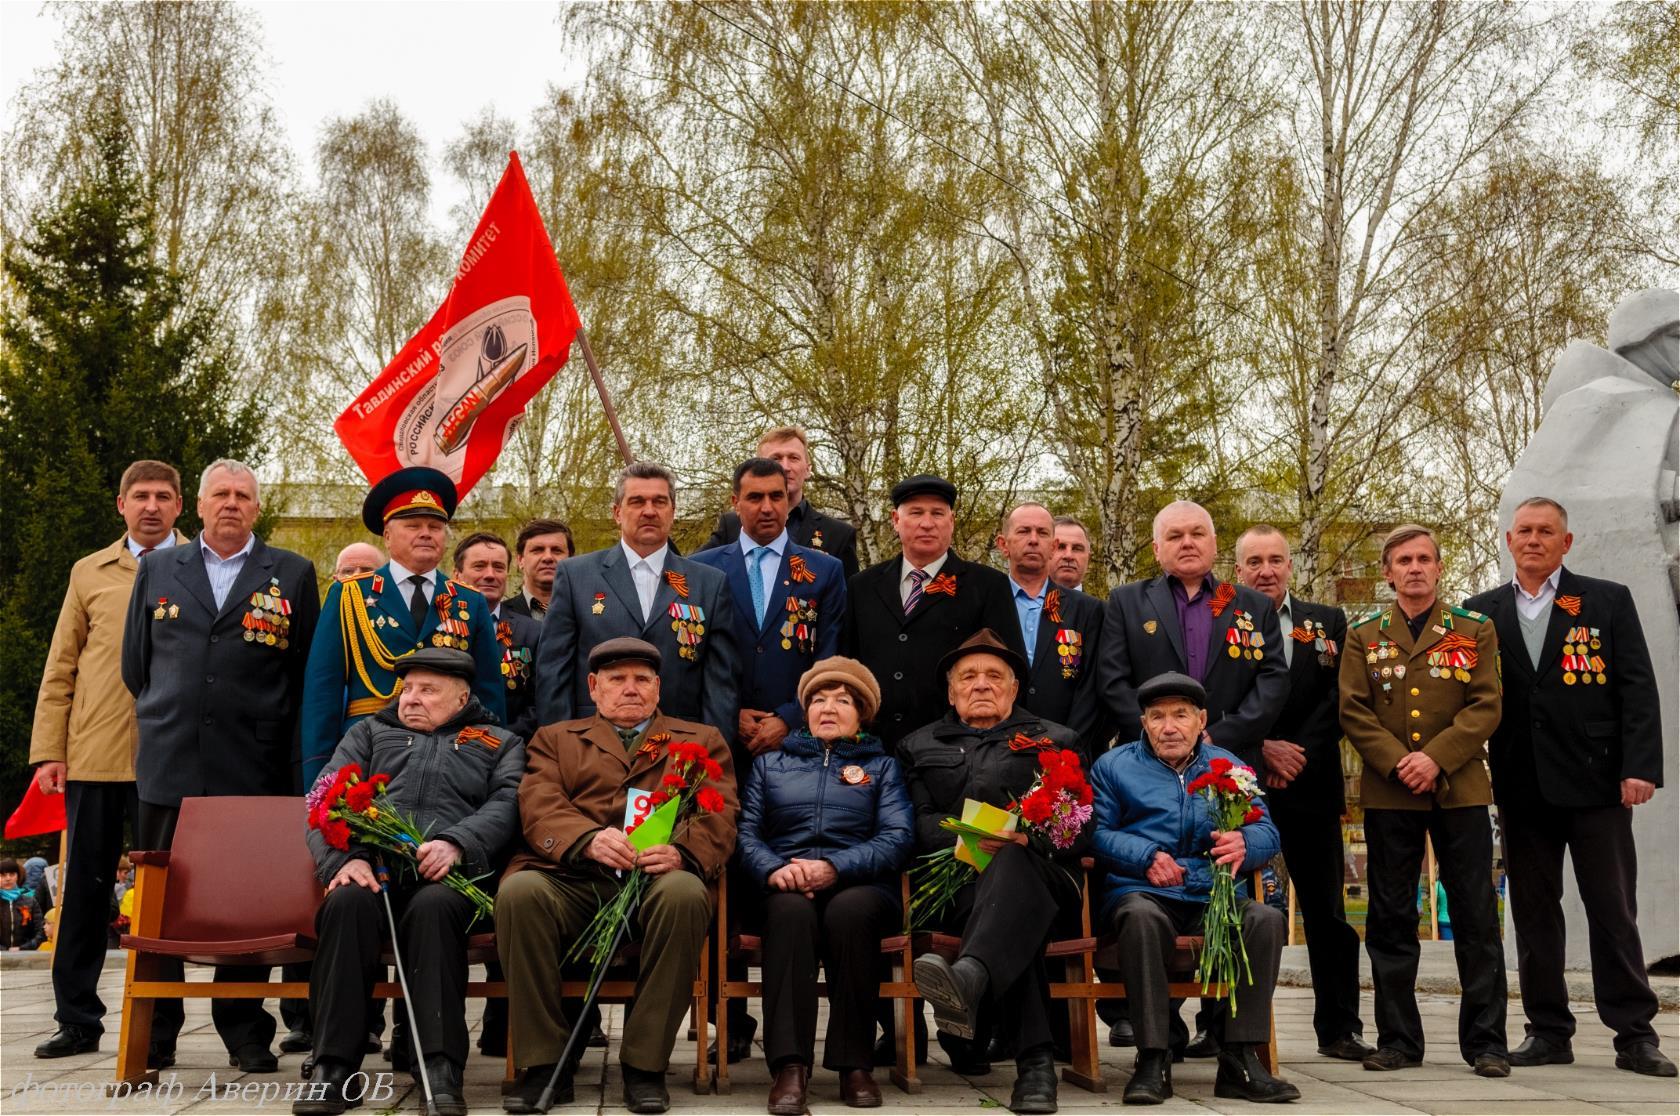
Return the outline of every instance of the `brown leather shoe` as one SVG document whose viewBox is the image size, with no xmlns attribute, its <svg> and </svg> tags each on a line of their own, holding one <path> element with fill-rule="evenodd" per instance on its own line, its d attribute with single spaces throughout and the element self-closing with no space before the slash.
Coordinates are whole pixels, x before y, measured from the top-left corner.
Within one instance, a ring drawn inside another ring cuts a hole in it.
<svg viewBox="0 0 1680 1116">
<path fill-rule="evenodd" d="M 853 1108 L 876 1108 L 882 1105 L 882 1094 L 868 1069 L 851 1069 L 843 1072 L 840 1079 L 840 1095 L 844 1104 Z"/>
<path fill-rule="evenodd" d="M 810 1068 L 797 1062 L 787 1062 L 777 1073 L 768 1096 L 767 1111 L 773 1116 L 803 1116 L 806 1110 Z"/>
</svg>

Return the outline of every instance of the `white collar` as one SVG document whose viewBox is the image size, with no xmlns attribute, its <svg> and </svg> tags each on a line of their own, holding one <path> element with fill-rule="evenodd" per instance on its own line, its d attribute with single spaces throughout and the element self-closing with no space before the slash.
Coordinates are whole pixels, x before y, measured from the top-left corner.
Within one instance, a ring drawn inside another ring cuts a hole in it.
<svg viewBox="0 0 1680 1116">
<path fill-rule="evenodd" d="M 214 549 L 210 547 L 202 533 L 198 538 L 205 561 L 230 562 L 247 556 L 253 551 L 256 538 L 254 532 L 248 536 L 244 545 L 238 552 L 225 558 L 219 555 Z"/>
<path fill-rule="evenodd" d="M 924 571 L 929 582 L 937 576 L 951 554 L 947 549 L 940 557 L 920 568 Z M 900 580 L 901 584 L 910 578 L 911 572 L 916 568 L 907 557 L 902 557 L 901 562 L 901 573 Z"/>
<path fill-rule="evenodd" d="M 663 570 L 670 544 L 662 544 L 657 550 L 645 557 L 641 556 L 626 542 L 621 537 L 620 546 L 630 567 L 633 568 L 638 564 L 645 561 L 656 573 Z"/>
<path fill-rule="evenodd" d="M 739 536 L 738 541 L 743 556 L 749 555 L 752 550 L 761 545 L 766 546 L 780 559 L 784 552 L 789 536 L 785 528 L 777 537 L 767 544 L 756 543 L 743 529 Z"/>
<path fill-rule="evenodd" d="M 146 548 L 138 543 L 130 536 L 125 536 L 125 543 L 130 553 L 138 559 Z M 176 538 L 173 530 L 161 541 L 149 549 L 155 551 L 170 548 L 176 545 Z"/>
<path fill-rule="evenodd" d="M 1542 583 L 1538 592 L 1534 594 L 1528 594 L 1514 573 L 1512 584 L 1520 599 L 1531 601 L 1544 601 L 1552 599 L 1555 595 L 1559 582 L 1562 568 L 1561 563 Z"/>
<path fill-rule="evenodd" d="M 410 570 L 394 559 L 389 559 L 387 563 L 390 569 L 391 579 L 396 585 L 407 585 L 410 577 L 415 576 L 417 571 Z M 429 586 L 435 588 L 440 571 L 435 567 L 431 571 L 417 574 L 426 580 Z"/>
</svg>

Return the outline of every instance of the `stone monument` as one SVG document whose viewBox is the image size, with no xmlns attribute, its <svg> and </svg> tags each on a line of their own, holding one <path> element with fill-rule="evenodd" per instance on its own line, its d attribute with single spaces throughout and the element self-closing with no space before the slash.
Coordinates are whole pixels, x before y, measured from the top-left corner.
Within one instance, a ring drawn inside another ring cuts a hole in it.
<svg viewBox="0 0 1680 1116">
<path fill-rule="evenodd" d="M 1565 563 L 1577 572 L 1628 584 L 1638 609 L 1661 694 L 1665 786 L 1633 815 L 1639 874 L 1639 923 L 1647 965 L 1680 954 L 1680 764 L 1680 494 L 1680 292 L 1648 289 L 1628 297 L 1611 313 L 1608 350 L 1584 341 L 1572 341 L 1554 365 L 1543 394 L 1544 419 L 1516 465 L 1503 492 L 1499 513 L 1501 530 L 1508 525 L 1517 502 L 1536 495 L 1549 496 L 1566 506 L 1575 543 Z M 1569 967 L 1588 968 L 1587 928 L 1572 873 L 1564 874 Z M 1514 573 L 1508 552 L 1501 565 L 1507 579 Z"/>
</svg>

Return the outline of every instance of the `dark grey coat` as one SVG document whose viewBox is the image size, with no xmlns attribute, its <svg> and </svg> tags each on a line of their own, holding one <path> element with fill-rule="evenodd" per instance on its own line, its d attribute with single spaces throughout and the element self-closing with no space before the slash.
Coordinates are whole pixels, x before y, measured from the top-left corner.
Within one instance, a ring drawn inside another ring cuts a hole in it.
<svg viewBox="0 0 1680 1116">
<path fill-rule="evenodd" d="M 474 878 L 491 871 L 520 830 L 517 794 L 526 758 L 522 740 L 496 724 L 474 697 L 459 715 L 429 734 L 405 728 L 398 719 L 395 700 L 379 713 L 356 723 L 342 739 L 320 777 L 328 782 L 343 765 L 358 763 L 367 778 L 382 772 L 392 777 L 386 795 L 395 808 L 422 828 L 428 837 L 448 840 L 462 849 L 461 873 Z M 316 830 L 307 829 L 306 837 L 322 883 L 330 881 L 351 857 L 372 860 L 374 850 L 352 842 L 348 853 L 330 847 Z M 475 740 L 459 741 L 459 732 L 468 726 L 486 729 L 501 742 L 495 749 Z"/>
</svg>

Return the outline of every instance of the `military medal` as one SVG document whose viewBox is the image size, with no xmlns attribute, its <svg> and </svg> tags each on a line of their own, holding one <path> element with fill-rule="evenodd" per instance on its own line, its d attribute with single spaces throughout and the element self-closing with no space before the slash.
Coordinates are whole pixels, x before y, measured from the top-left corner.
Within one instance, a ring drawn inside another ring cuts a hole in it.
<svg viewBox="0 0 1680 1116">
<path fill-rule="evenodd" d="M 1079 631 L 1070 629 L 1059 629 L 1056 634 L 1057 649 L 1063 678 L 1069 680 L 1077 678 L 1082 660 L 1082 635 Z"/>
<path fill-rule="evenodd" d="M 821 529 L 813 531 L 810 544 L 813 548 L 820 549 L 824 547 Z"/>
<path fill-rule="evenodd" d="M 1261 633 L 1255 629 L 1251 614 L 1239 609 L 1234 612 L 1232 625 L 1226 629 L 1227 653 L 1233 659 L 1240 658 L 1259 660 L 1263 658 L 1263 639 Z"/>
<path fill-rule="evenodd" d="M 672 618 L 672 629 L 676 636 L 679 656 L 689 661 L 696 661 L 704 632 L 704 613 L 701 606 L 672 602 L 667 611 Z"/>
<path fill-rule="evenodd" d="M 815 629 L 818 613 L 815 600 L 790 596 L 785 599 L 783 623 L 780 628 L 781 645 L 784 650 L 792 650 L 796 646 L 801 654 L 812 654 L 815 649 Z"/>
<path fill-rule="evenodd" d="M 606 594 L 598 592 L 594 596 L 594 602 L 592 606 L 592 613 L 596 615 L 604 615 Z"/>
<path fill-rule="evenodd" d="M 168 603 L 168 599 L 160 596 L 157 607 L 153 611 L 153 619 L 160 621 L 164 619 L 166 615 Z"/>
</svg>

